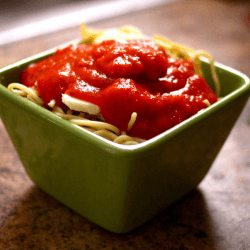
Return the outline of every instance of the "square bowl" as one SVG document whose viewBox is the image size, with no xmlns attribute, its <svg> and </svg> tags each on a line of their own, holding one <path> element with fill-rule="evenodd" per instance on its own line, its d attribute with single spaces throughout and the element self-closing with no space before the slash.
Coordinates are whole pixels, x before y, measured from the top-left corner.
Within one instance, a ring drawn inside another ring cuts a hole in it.
<svg viewBox="0 0 250 250">
<path fill-rule="evenodd" d="M 216 62 L 216 69 L 221 85 L 221 100 L 171 129 L 141 144 L 129 146 L 116 144 L 98 136 L 55 115 L 51 112 L 15 94 L 7 89 L 7 85 L 13 82 L 20 82 L 19 75 L 28 65 L 44 58 L 51 54 L 55 50 L 50 50 L 0 69 L 0 116 L 24 166 L 29 176 L 38 186 L 61 202 L 105 229 L 118 233 L 128 232 L 139 226 L 153 217 L 174 202 L 192 190 L 202 181 L 220 150 L 249 97 L 250 93 L 250 87 L 249 78 L 237 71 Z M 209 66 L 207 62 L 202 63 L 204 75 L 209 85 L 214 88 Z"/>
</svg>

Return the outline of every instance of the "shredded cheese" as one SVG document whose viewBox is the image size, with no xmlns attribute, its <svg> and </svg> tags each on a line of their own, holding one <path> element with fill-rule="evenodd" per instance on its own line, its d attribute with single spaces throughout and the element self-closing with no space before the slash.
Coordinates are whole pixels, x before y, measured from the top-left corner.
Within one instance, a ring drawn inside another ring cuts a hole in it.
<svg viewBox="0 0 250 250">
<path fill-rule="evenodd" d="M 72 110 L 85 112 L 94 115 L 96 115 L 100 113 L 100 109 L 99 106 L 96 105 L 89 102 L 88 102 L 74 98 L 68 95 L 64 94 L 62 94 L 62 102 Z"/>
</svg>

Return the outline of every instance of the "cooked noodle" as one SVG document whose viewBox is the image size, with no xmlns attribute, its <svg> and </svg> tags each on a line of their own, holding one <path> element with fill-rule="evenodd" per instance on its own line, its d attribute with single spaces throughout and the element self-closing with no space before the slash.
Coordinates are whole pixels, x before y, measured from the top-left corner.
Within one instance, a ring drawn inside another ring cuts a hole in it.
<svg viewBox="0 0 250 250">
<path fill-rule="evenodd" d="M 53 105 L 48 105 L 55 102 L 52 101 L 47 105 L 51 106 L 51 111 L 56 115 L 64 119 L 68 120 L 76 125 L 83 127 L 92 132 L 102 137 L 120 144 L 134 145 L 143 142 L 145 140 L 128 136 L 120 132 L 118 128 L 108 123 L 104 122 L 102 116 L 100 115 L 91 116 L 82 112 L 78 112 L 75 116 L 72 111 L 73 110 L 68 109 L 66 113 L 59 107 Z M 30 100 L 38 105 L 43 106 L 43 101 L 38 95 L 37 91 L 36 91 L 21 84 L 17 83 L 12 83 L 8 85 L 8 89 L 21 96 Z M 137 112 L 133 112 L 131 116 L 128 126 L 130 130 L 134 123 L 137 116 Z M 90 118 L 94 120 L 90 120 Z"/>
<path fill-rule="evenodd" d="M 119 144 L 132 145 L 146 141 L 143 139 L 127 136 L 125 131 L 120 131 L 117 127 L 105 122 L 100 112 L 99 107 L 93 104 L 64 95 L 63 96 L 63 102 L 70 108 L 65 112 L 59 107 L 55 106 L 55 100 L 51 100 L 48 105 L 51 109 L 52 113 L 77 125 L 83 127 L 97 135 Z M 217 97 L 220 95 L 220 84 L 216 72 L 213 58 L 208 53 L 201 51 L 195 51 L 187 47 L 175 43 L 155 34 L 152 39 L 152 40 L 167 50 L 173 57 L 181 57 L 185 59 L 192 59 L 194 63 L 195 74 L 202 75 L 200 55 L 206 57 L 210 62 L 211 73 L 214 81 Z M 139 30 L 130 26 L 126 26 L 117 30 L 98 31 L 89 29 L 86 28 L 85 24 L 81 24 L 81 34 L 83 43 L 89 44 L 90 43 L 98 43 L 108 39 L 134 39 L 143 38 L 143 36 Z M 8 89 L 21 96 L 43 107 L 44 102 L 39 96 L 37 91 L 33 88 L 29 88 L 19 83 L 10 83 Z M 127 127 L 127 132 L 132 128 L 136 121 L 137 113 L 133 112 Z M 211 106 L 208 100 L 202 101 L 208 106 Z"/>
</svg>

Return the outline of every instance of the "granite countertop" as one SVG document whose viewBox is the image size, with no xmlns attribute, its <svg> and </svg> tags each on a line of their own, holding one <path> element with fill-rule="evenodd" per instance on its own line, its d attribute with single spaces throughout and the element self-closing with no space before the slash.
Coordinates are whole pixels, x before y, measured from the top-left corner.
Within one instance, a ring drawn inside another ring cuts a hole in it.
<svg viewBox="0 0 250 250">
<path fill-rule="evenodd" d="M 103 249 L 107 250 L 116 249 L 214 249 L 223 250 L 250 249 L 250 127 L 249 123 L 250 111 L 250 101 L 246 106 L 234 127 L 228 139 L 202 183 L 193 191 L 140 227 L 132 232 L 120 235 L 109 232 L 99 227 L 65 206 L 44 192 L 30 180 L 23 167 L 8 135 L 2 123 L 0 121 L 0 249 Z M 215 60 L 237 69 L 250 76 L 250 6 L 248 1 L 223 1 L 189 0 L 169 3 L 155 8 L 89 24 L 94 28 L 106 28 L 128 24 L 137 26 L 145 33 L 150 35 L 154 33 L 165 34 L 173 40 L 187 45 L 197 49 L 203 48 L 214 56 Z M 0 47 L 0 67 L 79 37 L 79 27 L 69 29 Z"/>
</svg>

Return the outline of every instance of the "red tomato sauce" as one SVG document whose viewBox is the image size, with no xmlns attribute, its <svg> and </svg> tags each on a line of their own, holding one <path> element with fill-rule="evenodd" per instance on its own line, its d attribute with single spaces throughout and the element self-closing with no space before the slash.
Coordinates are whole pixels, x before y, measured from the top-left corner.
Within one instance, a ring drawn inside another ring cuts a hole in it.
<svg viewBox="0 0 250 250">
<path fill-rule="evenodd" d="M 207 107 L 203 101 L 207 99 L 211 104 L 217 101 L 216 96 L 210 88 L 203 77 L 194 73 L 194 66 L 192 61 L 170 57 L 163 48 L 147 40 L 116 41 L 111 39 L 100 44 L 86 45 L 73 45 L 61 50 L 57 50 L 55 54 L 40 62 L 29 66 L 21 75 L 21 83 L 29 87 L 34 86 L 45 103 L 45 107 L 52 100 L 56 100 L 56 106 L 66 108 L 61 99 L 63 93 L 76 98 L 90 102 L 99 106 L 105 121 L 116 126 L 122 131 L 126 131 L 128 135 L 145 139 L 149 139 L 161 133 L 185 120 L 195 114 L 200 110 Z M 137 119 L 131 130 L 127 132 L 127 126 L 133 112 L 137 112 Z"/>
</svg>

